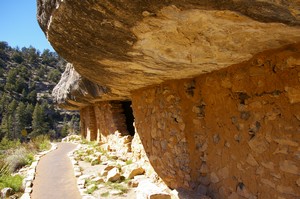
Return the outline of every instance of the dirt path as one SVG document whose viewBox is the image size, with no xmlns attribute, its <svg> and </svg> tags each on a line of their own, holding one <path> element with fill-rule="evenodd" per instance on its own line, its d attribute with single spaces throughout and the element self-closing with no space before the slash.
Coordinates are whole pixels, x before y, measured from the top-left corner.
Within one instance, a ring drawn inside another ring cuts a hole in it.
<svg viewBox="0 0 300 199">
<path fill-rule="evenodd" d="M 58 149 L 53 151 L 42 157 L 38 164 L 37 168 L 36 177 L 33 183 L 33 191 L 31 195 L 32 199 L 81 199 L 81 197 L 77 187 L 76 179 L 73 172 L 73 168 L 70 160 L 67 153 L 75 149 L 76 145 L 69 143 L 58 143 Z"/>
</svg>

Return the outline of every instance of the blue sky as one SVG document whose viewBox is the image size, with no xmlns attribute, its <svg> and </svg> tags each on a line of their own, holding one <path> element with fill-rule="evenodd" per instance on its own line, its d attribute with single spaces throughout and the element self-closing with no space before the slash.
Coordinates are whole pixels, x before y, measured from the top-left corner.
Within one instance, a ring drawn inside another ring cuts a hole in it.
<svg viewBox="0 0 300 199">
<path fill-rule="evenodd" d="M 54 51 L 50 44 L 47 40 L 44 34 L 40 28 L 37 22 L 36 15 L 36 0 L 0 0 L 0 41 L 6 41 L 12 48 L 17 46 L 21 48 L 24 47 L 28 47 L 31 45 L 42 52 L 45 49 L 49 49 L 52 51 Z"/>
</svg>

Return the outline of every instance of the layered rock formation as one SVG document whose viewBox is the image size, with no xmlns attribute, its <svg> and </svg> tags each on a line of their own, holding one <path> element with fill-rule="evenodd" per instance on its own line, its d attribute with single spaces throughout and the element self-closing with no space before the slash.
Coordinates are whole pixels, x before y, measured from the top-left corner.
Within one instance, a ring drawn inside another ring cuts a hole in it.
<svg viewBox="0 0 300 199">
<path fill-rule="evenodd" d="M 136 129 L 151 164 L 162 179 L 171 188 L 190 190 L 216 198 L 300 198 L 300 147 L 299 119 L 300 100 L 300 1 L 249 1 L 243 0 L 229 1 L 197 0 L 179 1 L 92 1 L 48 1 L 38 0 L 38 20 L 48 39 L 59 54 L 71 62 L 82 78 L 76 74 L 75 83 L 66 84 L 68 78 L 62 81 L 54 93 L 62 106 L 80 109 L 84 126 L 83 133 L 90 131 L 90 137 L 94 139 L 103 132 L 108 135 L 121 130 L 114 124 L 126 123 L 128 135 L 127 109 L 122 106 L 123 100 L 132 100 L 132 106 L 135 119 Z M 119 104 L 119 114 L 109 114 L 110 110 L 115 110 L 113 104 Z"/>
<path fill-rule="evenodd" d="M 210 0 L 200 1 L 194 0 L 184 1 L 178 0 L 170 1 L 132 1 L 128 0 L 120 2 L 112 1 L 94 1 L 90 0 L 82 2 L 69 0 L 61 1 L 48 1 L 38 0 L 38 20 L 41 26 L 55 50 L 66 59 L 75 65 L 78 72 L 89 79 L 101 85 L 105 85 L 110 91 L 111 99 L 122 97 L 127 99 L 131 91 L 147 86 L 160 83 L 166 80 L 186 78 L 216 70 L 250 59 L 254 54 L 268 49 L 277 48 L 283 45 L 300 41 L 300 32 L 298 27 L 300 23 L 300 1 L 248 1 L 244 0 L 232 1 L 216 1 Z"/>
<path fill-rule="evenodd" d="M 101 86 L 88 80 L 80 75 L 74 68 L 72 64 L 68 63 L 64 72 L 59 82 L 53 90 L 52 94 L 54 101 L 62 107 L 70 110 L 74 109 L 77 110 L 84 107 L 97 101 L 97 99 L 103 97 L 109 91 L 105 86 Z"/>
</svg>

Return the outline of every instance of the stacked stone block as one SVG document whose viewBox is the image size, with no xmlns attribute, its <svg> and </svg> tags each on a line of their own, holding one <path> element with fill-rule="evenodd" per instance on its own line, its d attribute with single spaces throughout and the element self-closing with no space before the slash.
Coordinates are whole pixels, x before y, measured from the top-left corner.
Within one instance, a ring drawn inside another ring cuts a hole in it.
<svg viewBox="0 0 300 199">
<path fill-rule="evenodd" d="M 178 188 L 190 189 L 217 198 L 300 198 L 299 178 L 300 172 L 300 131 L 299 127 L 300 121 L 300 68 L 299 45 L 291 45 L 281 49 L 272 50 L 256 55 L 249 61 L 191 79 L 169 81 L 160 85 L 138 90 L 133 93 L 133 108 L 136 121 L 136 128 L 150 162 L 160 177 L 172 188 Z"/>
</svg>

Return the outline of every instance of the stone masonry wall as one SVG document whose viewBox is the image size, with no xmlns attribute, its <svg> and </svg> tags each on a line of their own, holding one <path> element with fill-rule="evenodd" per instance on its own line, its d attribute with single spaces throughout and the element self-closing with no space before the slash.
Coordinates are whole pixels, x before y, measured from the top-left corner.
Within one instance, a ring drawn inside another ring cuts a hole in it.
<svg viewBox="0 0 300 199">
<path fill-rule="evenodd" d="M 160 85 L 135 91 L 132 95 L 132 99 L 136 128 L 152 166 L 167 185 L 173 188 L 184 188 L 207 194 L 213 198 L 300 198 L 300 48 L 298 44 L 258 54 L 249 61 L 191 79 L 169 81 Z"/>
<path fill-rule="evenodd" d="M 117 131 L 122 135 L 124 136 L 129 134 L 127 131 L 126 127 L 125 116 L 123 112 L 122 106 L 120 102 L 113 101 L 111 102 L 103 102 L 95 104 L 94 109 L 96 117 L 97 127 L 97 131 L 98 133 L 101 137 L 100 141 L 106 141 L 108 135 L 110 135 L 116 132 Z"/>
<path fill-rule="evenodd" d="M 121 103 L 117 101 L 112 101 L 110 102 L 101 102 L 84 108 L 80 110 L 81 122 L 81 132 L 82 136 L 86 138 L 89 141 L 96 141 L 109 144 L 111 149 L 118 150 L 123 150 L 123 148 L 129 149 L 124 151 L 130 150 L 130 145 L 131 137 L 130 137 L 126 127 L 126 121 L 124 113 L 122 107 Z M 120 137 L 128 136 L 128 138 L 124 139 L 124 143 L 120 141 Z"/>
<path fill-rule="evenodd" d="M 81 130 L 81 135 L 87 139 L 88 141 L 92 141 L 97 139 L 97 133 L 96 135 L 97 130 L 96 123 L 96 118 L 93 106 L 89 106 L 80 110 L 80 114 Z"/>
</svg>

